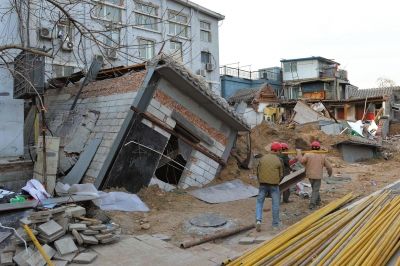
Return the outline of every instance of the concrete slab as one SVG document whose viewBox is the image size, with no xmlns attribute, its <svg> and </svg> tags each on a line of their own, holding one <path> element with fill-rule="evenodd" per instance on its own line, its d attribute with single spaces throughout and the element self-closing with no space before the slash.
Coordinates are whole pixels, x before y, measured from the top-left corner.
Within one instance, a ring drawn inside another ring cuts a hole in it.
<svg viewBox="0 0 400 266">
<path fill-rule="evenodd" d="M 96 235 L 100 233 L 100 231 L 87 229 L 87 230 L 82 231 L 81 233 L 85 235 Z"/>
<path fill-rule="evenodd" d="M 58 260 L 63 261 L 71 262 L 72 261 L 75 256 L 76 258 L 77 252 L 69 253 L 71 254 L 62 255 L 58 252 L 54 255 L 54 259 Z"/>
<path fill-rule="evenodd" d="M 78 249 L 74 242 L 72 238 L 72 237 L 67 236 L 69 237 L 65 237 L 54 242 L 54 245 L 59 253 L 62 255 L 64 255 L 78 251 Z"/>
<path fill-rule="evenodd" d="M 73 262 L 83 264 L 88 264 L 92 262 L 97 258 L 98 254 L 93 252 L 84 252 L 86 253 L 81 253 L 76 257 L 73 260 Z"/>
<path fill-rule="evenodd" d="M 89 229 L 97 231 L 103 230 L 107 229 L 107 226 L 103 224 L 98 224 L 100 225 L 93 225 L 89 226 Z"/>
<path fill-rule="evenodd" d="M 26 261 L 29 266 L 44 266 L 46 263 L 39 251 L 35 251 L 32 256 L 27 259 L 29 260 Z M 47 244 L 42 246 L 47 255 L 51 258 L 55 255 L 56 251 L 48 245 Z"/>
<path fill-rule="evenodd" d="M 43 224 L 39 226 L 38 227 L 39 232 L 40 232 L 45 235 L 45 236 L 50 237 L 55 235 L 63 230 L 63 227 L 53 220 L 50 220 L 50 221 Z"/>
<path fill-rule="evenodd" d="M 69 224 L 69 231 L 72 231 L 74 229 L 78 231 L 82 231 L 87 229 L 87 225 L 82 223 L 72 223 L 74 224 Z"/>
<path fill-rule="evenodd" d="M 26 251 L 24 248 L 24 250 L 18 253 L 13 257 L 13 261 L 19 265 L 20 266 L 29 266 L 29 263 L 28 265 L 27 261 L 33 254 L 34 252 L 29 246 Z"/>
<path fill-rule="evenodd" d="M 77 217 L 84 216 L 86 213 L 86 209 L 80 206 L 73 206 L 75 207 L 70 207 L 65 210 L 66 215 L 69 217 Z"/>
<path fill-rule="evenodd" d="M 108 238 L 100 240 L 100 243 L 103 244 L 109 244 L 115 242 L 116 242 L 121 238 L 117 235 L 114 235 L 110 238 Z"/>
<path fill-rule="evenodd" d="M 107 234 L 99 234 L 95 235 L 96 239 L 100 240 L 107 239 L 113 237 L 113 234 L 109 233 Z"/>
<path fill-rule="evenodd" d="M 80 234 L 80 235 L 82 238 L 84 243 L 89 244 L 98 244 L 98 240 L 93 236 L 91 236 Z"/>
<path fill-rule="evenodd" d="M 13 260 L 14 252 L 4 252 L 0 254 L 0 265 L 3 266 L 14 265 Z"/>
<path fill-rule="evenodd" d="M 83 240 L 80 234 L 77 230 L 73 229 L 72 232 L 72 234 L 77 241 L 79 245 L 82 245 L 83 244 Z"/>
</svg>

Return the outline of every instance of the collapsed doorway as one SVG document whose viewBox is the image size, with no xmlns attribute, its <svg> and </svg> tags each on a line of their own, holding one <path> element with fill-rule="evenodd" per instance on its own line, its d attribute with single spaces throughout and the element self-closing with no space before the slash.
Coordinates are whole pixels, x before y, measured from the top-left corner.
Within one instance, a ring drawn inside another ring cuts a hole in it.
<svg viewBox="0 0 400 266">
<path fill-rule="evenodd" d="M 155 173 L 155 176 L 162 181 L 172 185 L 178 185 L 186 164 L 191 152 L 191 147 L 178 139 L 175 135 L 171 135 L 166 147 L 160 160 Z"/>
</svg>

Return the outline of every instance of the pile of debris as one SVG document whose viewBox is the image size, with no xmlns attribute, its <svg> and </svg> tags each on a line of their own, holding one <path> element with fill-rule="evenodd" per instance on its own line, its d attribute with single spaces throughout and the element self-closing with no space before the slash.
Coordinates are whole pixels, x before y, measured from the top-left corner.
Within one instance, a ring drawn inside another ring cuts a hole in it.
<svg viewBox="0 0 400 266">
<path fill-rule="evenodd" d="M 71 262 L 76 263 L 92 263 L 96 258 L 98 254 L 90 250 L 91 245 L 114 243 L 120 239 L 121 230 L 119 225 L 114 223 L 104 223 L 100 220 L 86 217 L 86 209 L 76 204 L 70 204 L 51 209 L 32 212 L 27 216 L 20 220 L 21 225 L 25 227 L 28 226 L 30 230 L 41 245 L 49 259 L 52 259 L 55 265 L 66 265 Z M 14 265 L 13 262 L 19 265 L 45 265 L 46 262 L 39 250 L 35 250 L 35 245 L 29 244 L 36 241 L 21 227 L 17 229 L 11 243 L 1 254 L 1 265 Z"/>
</svg>

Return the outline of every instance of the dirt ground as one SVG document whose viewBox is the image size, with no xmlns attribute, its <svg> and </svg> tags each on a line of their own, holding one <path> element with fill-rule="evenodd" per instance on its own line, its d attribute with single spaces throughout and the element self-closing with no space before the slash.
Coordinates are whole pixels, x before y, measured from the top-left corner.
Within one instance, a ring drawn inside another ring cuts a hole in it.
<svg viewBox="0 0 400 266">
<path fill-rule="evenodd" d="M 193 197 L 183 190 L 176 190 L 172 192 L 165 192 L 153 186 L 141 190 L 137 195 L 150 207 L 150 212 L 142 213 L 107 212 L 108 216 L 121 225 L 124 234 L 164 234 L 172 237 L 171 243 L 178 246 L 184 240 L 190 239 L 197 236 L 187 232 L 184 225 L 190 219 L 202 213 L 217 213 L 242 225 L 252 224 L 255 220 L 255 197 L 238 201 L 216 204 L 209 204 Z M 396 154 L 391 160 L 375 159 L 367 162 L 350 164 L 343 161 L 335 151 L 327 155 L 334 167 L 334 175 L 338 177 L 344 177 L 351 180 L 344 180 L 332 182 L 325 178 L 322 184 L 321 195 L 323 205 L 341 197 L 350 192 L 354 192 L 361 197 L 369 194 L 399 179 L 400 160 Z M 292 193 L 289 203 L 281 204 L 281 218 L 283 225 L 282 230 L 303 218 L 312 212 L 308 208 L 309 200 Z M 262 227 L 262 232 L 258 233 L 253 230 L 242 233 L 230 238 L 216 241 L 216 243 L 240 252 L 250 247 L 238 244 L 238 238 L 245 236 L 271 235 L 278 232 L 271 232 L 271 215 L 270 211 L 271 201 L 267 198 L 264 210 L 264 221 Z M 254 170 L 238 169 L 235 158 L 230 158 L 227 165 L 210 185 L 238 178 L 246 183 L 257 186 L 257 181 L 253 178 Z M 266 133 L 260 130 L 254 141 L 253 152 L 262 152 L 263 146 L 273 139 L 286 140 L 290 145 L 294 145 L 293 140 L 295 136 L 309 137 L 310 129 L 307 129 L 308 134 L 292 132 L 274 136 L 276 130 L 267 128 L 269 137 L 259 136 Z M 330 146 L 333 140 L 319 131 L 310 134 L 319 137 L 323 145 Z M 140 223 L 147 222 L 151 225 L 147 230 L 141 229 Z M 244 143 L 237 142 L 243 151 Z"/>
</svg>

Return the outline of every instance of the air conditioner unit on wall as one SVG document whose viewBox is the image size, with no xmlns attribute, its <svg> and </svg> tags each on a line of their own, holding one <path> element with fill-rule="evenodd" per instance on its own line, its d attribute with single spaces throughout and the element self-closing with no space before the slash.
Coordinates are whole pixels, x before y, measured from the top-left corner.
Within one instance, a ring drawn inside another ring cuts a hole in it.
<svg viewBox="0 0 400 266">
<path fill-rule="evenodd" d="M 63 43 L 62 45 L 62 49 L 65 51 L 72 51 L 74 46 L 73 41 L 72 43 L 68 37 L 67 37 Z"/>
<path fill-rule="evenodd" d="M 105 51 L 108 58 L 113 59 L 117 59 L 118 57 L 118 53 L 116 48 L 108 48 L 110 49 L 106 49 L 106 51 Z"/>
<path fill-rule="evenodd" d="M 205 77 L 206 75 L 206 70 L 202 69 L 201 69 L 199 70 L 198 71 L 198 75 Z"/>
<path fill-rule="evenodd" d="M 40 29 L 39 27 L 39 37 L 43 39 L 52 39 L 52 34 L 50 29 L 45 27 L 41 27 Z"/>
<path fill-rule="evenodd" d="M 207 63 L 206 66 L 206 70 L 209 72 L 213 71 L 215 67 L 212 63 Z"/>
</svg>

